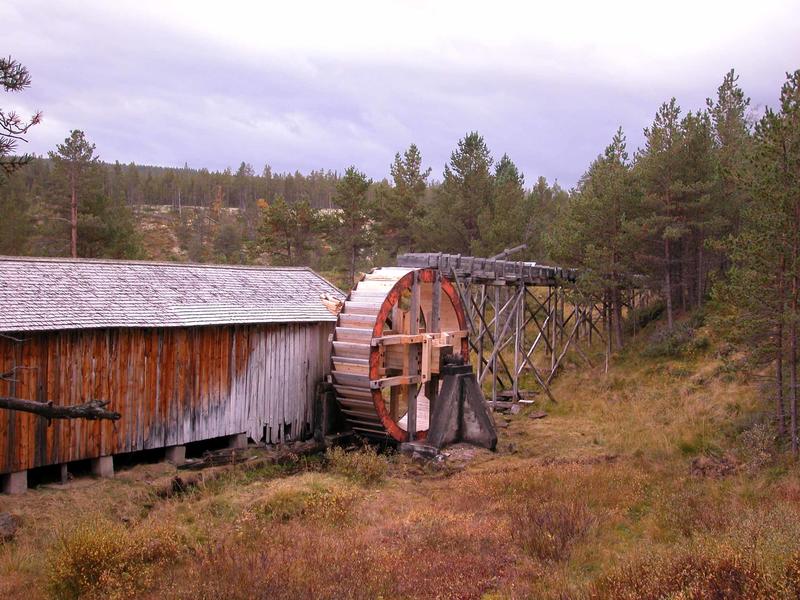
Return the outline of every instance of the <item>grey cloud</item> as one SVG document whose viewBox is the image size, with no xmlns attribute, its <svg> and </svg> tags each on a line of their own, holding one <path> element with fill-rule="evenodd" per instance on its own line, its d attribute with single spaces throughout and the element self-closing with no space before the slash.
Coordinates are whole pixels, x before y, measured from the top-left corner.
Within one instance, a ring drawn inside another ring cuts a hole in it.
<svg viewBox="0 0 800 600">
<path fill-rule="evenodd" d="M 33 22 L 23 7 L 16 12 L 27 28 L 16 41 L 13 37 L 7 51 L 25 63 L 34 75 L 33 87 L 24 93 L 24 105 L 39 108 L 63 129 L 45 128 L 32 134 L 29 150 L 41 153 L 53 148 L 73 128 L 83 128 L 105 160 L 170 165 L 189 165 L 217 169 L 247 161 L 259 170 L 266 161 L 279 170 L 342 169 L 353 163 L 377 180 L 386 176 L 394 153 L 416 142 L 437 179 L 458 139 L 470 130 L 481 131 L 496 157 L 507 151 L 523 170 L 529 183 L 540 174 L 572 186 L 593 158 L 602 150 L 619 124 L 627 130 L 632 152 L 660 102 L 675 94 L 687 110 L 701 107 L 706 96 L 712 95 L 728 66 L 719 54 L 686 66 L 685 76 L 657 72 L 639 86 L 624 73 L 599 73 L 551 64 L 536 74 L 521 68 L 518 55 L 513 66 L 450 64 L 433 57 L 414 65 L 364 57 L 358 61 L 297 55 L 283 59 L 251 56 L 187 35 L 139 23 L 107 22 L 89 13 L 77 13 L 54 6 L 50 17 Z M 784 70 L 797 67 L 772 63 L 773 53 L 745 60 L 742 84 L 757 104 L 774 103 Z"/>
</svg>

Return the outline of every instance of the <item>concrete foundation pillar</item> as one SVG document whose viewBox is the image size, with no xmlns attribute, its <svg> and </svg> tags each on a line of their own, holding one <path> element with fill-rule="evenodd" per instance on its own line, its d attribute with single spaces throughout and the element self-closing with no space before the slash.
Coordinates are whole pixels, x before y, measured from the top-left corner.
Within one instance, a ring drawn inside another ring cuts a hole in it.
<svg viewBox="0 0 800 600">
<path fill-rule="evenodd" d="M 247 448 L 248 442 L 247 438 L 247 434 L 241 433 L 230 436 L 228 442 L 228 447 L 234 449 L 242 449 Z"/>
<path fill-rule="evenodd" d="M 5 494 L 21 494 L 26 492 L 28 488 L 27 474 L 27 470 L 10 473 L 4 475 L 0 475 L 0 480 L 2 480 L 2 492 Z"/>
<path fill-rule="evenodd" d="M 185 461 L 186 451 L 186 447 L 182 445 L 177 446 L 173 446 L 165 448 L 165 460 L 170 463 L 176 466 L 184 465 Z"/>
<path fill-rule="evenodd" d="M 94 476 L 106 478 L 114 478 L 114 473 L 113 456 L 104 456 L 91 460 L 91 471 Z"/>
<path fill-rule="evenodd" d="M 65 485 L 68 481 L 69 476 L 68 473 L 68 467 L 67 463 L 62 463 L 60 466 L 60 483 Z"/>
</svg>

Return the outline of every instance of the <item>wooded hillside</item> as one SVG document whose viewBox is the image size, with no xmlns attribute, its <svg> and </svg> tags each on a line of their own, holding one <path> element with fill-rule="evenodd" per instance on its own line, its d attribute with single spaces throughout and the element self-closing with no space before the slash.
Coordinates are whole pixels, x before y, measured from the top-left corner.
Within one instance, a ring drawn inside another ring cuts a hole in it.
<svg viewBox="0 0 800 600">
<path fill-rule="evenodd" d="M 459 140 L 439 180 L 434 182 L 420 149 L 413 144 L 395 156 L 386 178 L 375 182 L 353 165 L 343 173 L 274 174 L 267 164 L 258 175 L 250 164 L 222 172 L 102 163 L 84 133 L 76 130 L 46 158 L 38 158 L 5 179 L 0 187 L 0 254 L 63 255 L 297 265 L 308 265 L 329 275 L 343 288 L 349 288 L 357 271 L 391 263 L 401 251 L 431 251 L 489 256 L 525 243 L 519 258 L 580 269 L 579 293 L 611 306 L 616 348 L 623 345 L 624 289 L 646 287 L 662 297 L 668 330 L 678 336 L 677 315 L 714 302 L 716 325 L 733 342 L 745 344 L 754 367 L 770 366 L 776 425 L 797 453 L 797 377 L 800 288 L 800 71 L 788 74 L 775 106 L 756 113 L 732 69 L 702 108 L 683 111 L 674 97 L 655 108 L 642 148 L 630 149 L 620 128 L 570 191 L 539 177 L 530 185 L 509 155 L 494 156 L 479 133 L 472 131 Z"/>
</svg>

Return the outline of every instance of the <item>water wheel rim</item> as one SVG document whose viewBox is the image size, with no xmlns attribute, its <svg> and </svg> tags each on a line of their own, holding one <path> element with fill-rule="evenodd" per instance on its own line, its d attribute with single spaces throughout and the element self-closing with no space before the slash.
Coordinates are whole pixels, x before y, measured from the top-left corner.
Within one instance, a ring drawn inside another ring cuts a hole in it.
<svg viewBox="0 0 800 600">
<path fill-rule="evenodd" d="M 373 328 L 372 338 L 382 337 L 386 321 L 389 317 L 393 307 L 397 305 L 403 292 L 411 289 L 413 285 L 415 274 L 419 283 L 434 283 L 438 273 L 435 269 L 413 269 L 401 277 L 388 292 L 382 303 Z M 372 389 L 372 399 L 375 410 L 387 434 L 396 441 L 405 441 L 408 436 L 408 432 L 400 427 L 399 423 L 394 420 L 387 410 L 381 390 Z M 459 329 L 464 330 L 467 326 L 466 316 L 459 296 L 453 284 L 445 278 L 441 277 L 441 288 L 444 295 L 449 299 L 459 325 Z M 369 380 L 376 380 L 380 378 L 380 349 L 372 345 L 369 356 Z M 468 342 L 466 338 L 461 338 L 461 354 L 464 358 L 468 357 Z M 416 439 L 425 439 L 428 429 L 415 432 Z"/>
</svg>

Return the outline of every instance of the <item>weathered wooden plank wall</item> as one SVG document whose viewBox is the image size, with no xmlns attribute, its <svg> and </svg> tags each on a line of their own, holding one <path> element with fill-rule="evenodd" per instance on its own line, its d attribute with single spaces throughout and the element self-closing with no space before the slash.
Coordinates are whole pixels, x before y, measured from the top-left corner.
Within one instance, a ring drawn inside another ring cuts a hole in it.
<svg viewBox="0 0 800 600">
<path fill-rule="evenodd" d="M 119 422 L 54 421 L 49 426 L 44 418 L 25 413 L 0 409 L 0 473 L 125 452 L 170 446 L 244 432 L 254 439 L 261 439 L 266 428 L 266 442 L 278 443 L 290 434 L 294 439 L 309 432 L 316 383 L 329 371 L 329 335 L 333 330 L 333 323 L 296 323 L 290 324 L 210 326 L 192 328 L 75 330 L 20 334 L 21 342 L 0 336 L 0 373 L 18 367 L 13 381 L 0 381 L 0 394 L 58 404 L 75 404 L 91 399 L 109 399 L 111 409 L 123 414 Z"/>
</svg>

